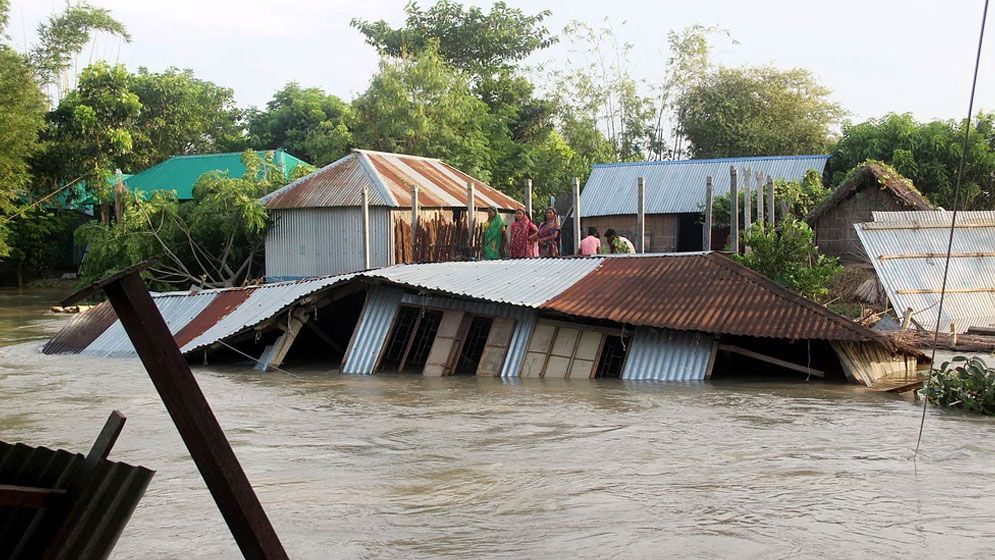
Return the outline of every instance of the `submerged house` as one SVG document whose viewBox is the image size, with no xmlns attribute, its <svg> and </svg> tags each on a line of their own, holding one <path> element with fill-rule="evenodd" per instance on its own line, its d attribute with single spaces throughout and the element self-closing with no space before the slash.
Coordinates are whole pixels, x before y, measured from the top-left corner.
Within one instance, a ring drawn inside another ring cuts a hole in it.
<svg viewBox="0 0 995 560">
<path fill-rule="evenodd" d="M 486 209 L 495 205 L 505 215 L 522 206 L 510 197 L 438 159 L 363 150 L 355 150 L 346 156 L 262 198 L 274 222 L 266 237 L 266 278 L 271 281 L 344 273 L 417 260 L 455 260 L 467 246 L 466 215 L 470 203 L 468 185 L 473 185 L 474 224 L 482 224 L 486 219 Z M 419 230 L 425 242 L 432 236 L 450 236 L 433 247 L 420 246 L 424 251 L 415 259 L 411 245 L 412 187 L 417 187 Z M 363 193 L 368 195 L 370 264 L 365 264 Z"/>
<path fill-rule="evenodd" d="M 874 221 L 854 225 L 855 234 L 869 259 L 893 309 L 900 318 L 911 308 L 913 323 L 929 330 L 935 330 L 952 220 L 952 211 L 908 211 L 904 212 L 873 212 Z M 962 211 L 957 214 L 945 297 L 939 327 L 941 332 L 964 332 L 973 327 L 995 327 L 995 211 Z"/>
<path fill-rule="evenodd" d="M 595 164 L 583 189 L 581 199 L 582 233 L 590 226 L 596 226 L 602 234 L 608 229 L 614 229 L 636 243 L 635 235 L 637 218 L 637 181 L 641 176 L 645 179 L 646 252 L 701 251 L 703 242 L 701 213 L 706 197 L 706 177 L 712 177 L 714 197 L 719 197 L 729 193 L 731 184 L 730 167 L 737 168 L 740 185 L 749 177 L 751 187 L 755 187 L 755 174 L 799 182 L 811 168 L 822 175 L 829 155 L 791 156 L 753 157 Z"/>
<path fill-rule="evenodd" d="M 285 359 L 311 358 L 350 374 L 409 373 L 433 376 L 475 375 L 479 376 L 690 381 L 754 374 L 846 379 L 867 385 L 916 377 L 917 353 L 799 296 L 718 253 L 685 254 L 410 264 L 353 274 L 242 288 L 158 295 L 154 298 L 182 352 L 198 360 L 234 351 L 256 357 L 263 367 L 281 365 Z M 44 347 L 44 352 L 108 356 L 132 356 L 134 351 L 110 307 L 103 304 L 77 317 Z"/>
<path fill-rule="evenodd" d="M 864 165 L 834 191 L 827 200 L 818 206 L 806 219 L 815 234 L 815 240 L 820 252 L 849 262 L 866 260 L 866 256 L 857 237 L 854 225 L 871 221 L 874 212 L 913 211 L 931 211 L 933 207 L 908 179 L 882 164 L 872 162 Z"/>
<path fill-rule="evenodd" d="M 178 200 L 191 200 L 193 196 L 193 188 L 203 174 L 211 172 L 227 173 L 233 177 L 242 177 L 247 170 L 242 162 L 243 152 L 220 153 L 174 156 L 160 163 L 124 179 L 124 183 L 131 191 L 144 193 L 148 196 L 157 191 L 175 191 Z M 281 169 L 287 179 L 291 177 L 293 172 L 300 164 L 308 164 L 282 149 L 273 150 L 273 163 Z M 257 151 L 259 158 L 264 159 L 270 151 Z"/>
</svg>

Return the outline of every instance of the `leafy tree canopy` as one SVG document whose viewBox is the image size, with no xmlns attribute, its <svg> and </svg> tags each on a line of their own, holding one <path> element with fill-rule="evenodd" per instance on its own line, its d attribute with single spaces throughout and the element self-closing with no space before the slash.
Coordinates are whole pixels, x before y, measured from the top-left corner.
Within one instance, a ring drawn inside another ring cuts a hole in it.
<svg viewBox="0 0 995 560">
<path fill-rule="evenodd" d="M 934 203 L 949 209 L 953 207 L 953 196 L 963 143 L 964 123 L 952 120 L 916 121 L 912 114 L 888 114 L 888 115 L 856 124 L 848 124 L 843 127 L 843 134 L 832 153 L 826 172 L 834 184 L 841 184 L 850 170 L 867 160 L 879 160 L 891 165 L 902 175 L 910 179 L 916 187 Z M 972 121 L 961 192 L 960 209 L 992 209 L 995 205 L 995 113 L 981 113 Z"/>
<path fill-rule="evenodd" d="M 839 105 L 828 100 L 829 90 L 818 83 L 808 71 L 800 68 L 785 70 L 764 66 L 753 68 L 720 68 L 709 74 L 682 94 L 678 101 L 678 123 L 681 134 L 688 140 L 691 153 L 697 158 L 808 154 L 826 152 L 832 140 L 832 128 L 845 114 Z"/>
<path fill-rule="evenodd" d="M 300 158 L 320 166 L 332 162 L 346 154 L 352 145 L 352 135 L 349 126 L 355 115 L 350 104 L 317 88 L 304 88 L 292 81 L 276 92 L 264 111 L 251 111 L 248 121 L 248 129 L 251 144 L 256 148 L 265 149 L 284 148 Z"/>
<path fill-rule="evenodd" d="M 756 224 L 748 235 L 743 238 L 743 243 L 751 248 L 751 252 L 741 255 L 733 255 L 736 260 L 782 285 L 806 297 L 817 301 L 823 298 L 829 293 L 828 287 L 831 280 L 843 269 L 838 264 L 837 259 L 818 254 L 814 241 L 814 234 L 806 223 L 789 217 L 778 224 L 776 228 L 766 224 Z"/>
</svg>

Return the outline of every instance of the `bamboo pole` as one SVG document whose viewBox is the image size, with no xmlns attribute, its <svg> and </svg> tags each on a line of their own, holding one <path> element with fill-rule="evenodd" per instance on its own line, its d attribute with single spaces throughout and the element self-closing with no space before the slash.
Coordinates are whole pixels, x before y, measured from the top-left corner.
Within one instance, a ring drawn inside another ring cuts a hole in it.
<svg viewBox="0 0 995 560">
<path fill-rule="evenodd" d="M 756 223 L 762 225 L 765 220 L 764 208 L 765 204 L 764 195 L 765 187 L 762 176 L 758 172 L 757 176 L 756 187 Z"/>
<path fill-rule="evenodd" d="M 573 202 L 574 209 L 573 232 L 573 254 L 576 255 L 580 254 L 579 245 L 581 238 L 581 218 L 582 214 L 581 207 L 581 195 L 579 178 L 575 177 L 573 181 Z"/>
<path fill-rule="evenodd" d="M 883 254 L 877 257 L 880 260 L 915 259 L 942 258 L 946 258 L 948 255 L 944 253 L 931 252 L 931 253 L 890 254 Z M 980 258 L 995 257 L 995 252 L 960 252 L 949 254 L 950 258 Z"/>
<path fill-rule="evenodd" d="M 743 209 L 744 219 L 744 236 L 748 236 L 750 234 L 752 227 L 752 196 L 750 184 L 750 179 L 751 175 L 748 168 L 744 176 L 744 183 L 743 187 L 744 201 Z M 744 252 L 749 252 L 749 247 L 748 246 L 744 247 Z"/>
<path fill-rule="evenodd" d="M 525 179 L 525 208 L 526 214 L 531 220 L 533 215 L 533 188 L 532 179 Z"/>
<path fill-rule="evenodd" d="M 362 207 L 363 229 L 364 270 L 369 270 L 371 266 L 370 235 L 369 195 L 369 187 L 364 187 L 362 194 Z"/>
<path fill-rule="evenodd" d="M 475 221 L 475 186 L 470 180 L 467 183 L 467 246 L 472 252 Z"/>
<path fill-rule="evenodd" d="M 775 192 L 773 178 L 767 175 L 768 204 L 767 209 L 767 218 L 768 224 L 773 225 L 775 224 Z"/>
<path fill-rule="evenodd" d="M 738 196 L 738 174 L 735 166 L 730 166 L 730 230 L 732 253 L 739 254 L 739 219 Z"/>
<path fill-rule="evenodd" d="M 706 193 L 704 213 L 703 242 L 702 251 L 710 251 L 711 247 L 713 200 L 713 180 L 712 176 L 706 176 Z"/>
<path fill-rule="evenodd" d="M 418 197 L 419 189 L 416 185 L 412 185 L 411 188 L 412 197 L 411 204 L 412 211 L 411 224 L 411 231 L 412 257 L 411 262 L 417 262 L 417 252 L 416 245 L 418 236 L 419 216 L 419 204 Z"/>
<path fill-rule="evenodd" d="M 645 177 L 638 177 L 637 182 L 637 229 L 636 233 L 637 237 L 637 253 L 645 253 Z"/>
</svg>

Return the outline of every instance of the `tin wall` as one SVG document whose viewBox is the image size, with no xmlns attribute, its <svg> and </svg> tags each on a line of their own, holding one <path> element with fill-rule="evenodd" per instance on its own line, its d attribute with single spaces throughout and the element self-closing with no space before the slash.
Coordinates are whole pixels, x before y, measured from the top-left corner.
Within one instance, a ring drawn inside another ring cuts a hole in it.
<svg viewBox="0 0 995 560">
<path fill-rule="evenodd" d="M 713 363 L 712 359 L 717 343 L 712 336 L 700 333 L 642 328 L 637 330 L 631 339 L 622 376 L 625 380 L 690 381 L 700 381 L 709 377 Z"/>
<path fill-rule="evenodd" d="M 365 305 L 352 337 L 343 362 L 342 372 L 354 374 L 371 374 L 388 335 L 399 306 L 402 300 L 403 292 L 397 288 L 374 286 L 368 291 Z"/>
</svg>

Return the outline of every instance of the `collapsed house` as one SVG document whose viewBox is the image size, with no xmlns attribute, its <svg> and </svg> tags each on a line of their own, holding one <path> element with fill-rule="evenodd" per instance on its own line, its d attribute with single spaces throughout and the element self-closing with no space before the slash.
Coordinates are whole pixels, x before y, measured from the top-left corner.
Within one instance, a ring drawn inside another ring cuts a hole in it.
<svg viewBox="0 0 995 560">
<path fill-rule="evenodd" d="M 936 329 L 948 245 L 951 239 L 952 212 L 940 211 L 920 212 L 873 212 L 873 222 L 855 224 L 854 229 L 896 314 L 901 318 L 908 314 L 910 322 L 928 330 Z M 939 329 L 943 332 L 964 332 L 972 328 L 995 327 L 995 211 L 964 211 L 958 213 L 952 240 L 948 278 Z"/>
<path fill-rule="evenodd" d="M 399 265 L 361 273 L 249 287 L 176 294 L 157 294 L 153 297 L 182 352 L 192 359 L 234 352 L 258 361 L 261 369 L 282 365 L 288 357 L 308 357 L 350 374 L 411 373 L 433 376 L 465 375 L 585 379 L 604 378 L 692 381 L 757 374 L 846 379 L 867 385 L 915 379 L 918 354 L 772 282 L 765 277 L 716 252 L 641 256 L 538 259 Z M 72 353 L 96 356 L 129 356 L 135 353 L 112 311 L 104 303 L 76 318 L 44 347 L 45 354 Z"/>
<path fill-rule="evenodd" d="M 863 262 L 867 257 L 855 232 L 853 225 L 870 221 L 875 212 L 930 211 L 933 207 L 911 182 L 893 170 L 879 163 L 872 162 L 866 164 L 858 170 L 846 181 L 833 191 L 829 198 L 812 211 L 806 220 L 814 231 L 816 244 L 822 254 L 839 257 L 843 262 Z"/>
</svg>

